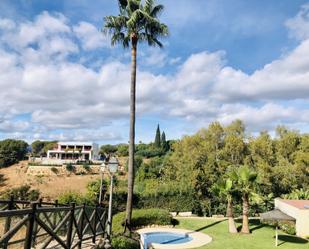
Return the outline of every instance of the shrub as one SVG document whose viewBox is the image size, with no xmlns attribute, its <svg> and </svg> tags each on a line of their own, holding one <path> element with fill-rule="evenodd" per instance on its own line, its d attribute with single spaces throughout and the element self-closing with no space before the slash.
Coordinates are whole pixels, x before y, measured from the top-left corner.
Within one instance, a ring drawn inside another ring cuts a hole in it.
<svg viewBox="0 0 309 249">
<path fill-rule="evenodd" d="M 159 209 L 135 209 L 132 213 L 132 217 L 131 224 L 133 228 L 144 227 L 144 226 L 155 225 L 172 225 L 173 223 L 172 224 L 173 219 L 171 215 L 167 210 Z M 124 229 L 123 226 L 123 222 L 125 218 L 125 212 L 121 212 L 121 213 L 116 214 L 113 219 L 113 232 L 114 234 L 118 234 L 122 233 Z"/>
<path fill-rule="evenodd" d="M 297 234 L 296 233 L 296 231 L 295 224 L 292 222 L 279 222 L 279 225 L 280 229 L 281 229 L 288 234 L 293 235 Z"/>
<path fill-rule="evenodd" d="M 70 172 L 74 172 L 75 171 L 75 167 L 70 163 L 68 164 L 66 164 L 66 170 Z"/>
<path fill-rule="evenodd" d="M 2 197 L 4 199 L 9 199 L 11 195 L 12 197 L 13 195 L 14 199 L 20 200 L 31 201 L 35 201 L 39 199 L 40 195 L 40 191 L 36 189 L 31 189 L 31 186 L 26 184 L 19 187 L 13 188 L 3 194 Z"/>
<path fill-rule="evenodd" d="M 139 249 L 140 247 L 139 243 L 138 241 L 131 238 L 126 237 L 122 236 L 116 236 L 112 238 L 112 248 L 115 249 Z"/>
<path fill-rule="evenodd" d="M 85 163 L 84 165 L 83 163 L 83 168 L 86 172 L 90 172 L 91 170 L 90 166 L 89 165 Z"/>
<path fill-rule="evenodd" d="M 59 171 L 56 167 L 52 167 L 50 170 L 55 174 L 58 174 L 59 172 Z"/>
<path fill-rule="evenodd" d="M 84 201 L 84 197 L 80 194 L 76 192 L 69 191 L 59 195 L 58 200 L 60 204 L 66 204 L 73 203 L 73 202 L 79 205 L 80 203 L 81 205 Z"/>
</svg>

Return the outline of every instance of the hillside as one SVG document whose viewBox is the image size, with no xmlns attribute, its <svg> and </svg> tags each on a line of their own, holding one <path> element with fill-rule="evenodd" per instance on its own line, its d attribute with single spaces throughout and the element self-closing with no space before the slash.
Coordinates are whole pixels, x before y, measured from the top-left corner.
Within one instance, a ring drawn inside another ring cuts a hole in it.
<svg viewBox="0 0 309 249">
<path fill-rule="evenodd" d="M 89 182 L 100 178 L 100 175 L 79 175 L 61 176 L 57 175 L 45 176 L 36 176 L 27 174 L 27 161 L 21 161 L 19 163 L 6 168 L 0 168 L 0 194 L 11 188 L 20 186 L 25 184 L 29 184 L 32 188 L 40 190 L 42 197 L 49 199 L 56 199 L 59 194 L 69 191 L 75 191 L 81 193 L 85 193 L 87 184 Z"/>
</svg>

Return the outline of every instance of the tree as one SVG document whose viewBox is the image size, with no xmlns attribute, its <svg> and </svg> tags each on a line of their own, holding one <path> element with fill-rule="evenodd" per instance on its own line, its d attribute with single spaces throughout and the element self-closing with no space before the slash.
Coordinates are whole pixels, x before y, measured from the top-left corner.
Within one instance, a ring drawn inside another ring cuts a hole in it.
<svg viewBox="0 0 309 249">
<path fill-rule="evenodd" d="M 155 139 L 154 143 L 155 147 L 160 148 L 161 148 L 161 136 L 159 124 L 158 125 L 156 131 Z"/>
<path fill-rule="evenodd" d="M 135 122 L 136 88 L 136 70 L 137 66 L 136 62 L 137 54 L 137 45 L 141 42 L 146 42 L 151 46 L 156 46 L 163 47 L 163 45 L 158 39 L 168 35 L 168 27 L 159 21 L 158 16 L 164 9 L 164 5 L 154 5 L 155 1 L 153 0 L 146 0 L 144 6 L 141 0 L 118 0 L 119 6 L 119 15 L 115 16 L 106 16 L 104 19 L 105 22 L 104 27 L 104 31 L 111 34 L 111 44 L 121 43 L 125 48 L 131 46 L 132 63 L 131 66 L 131 79 L 130 102 L 130 111 L 129 156 L 128 179 L 128 191 L 126 213 L 126 226 L 130 229 L 132 213 L 133 190 L 134 184 L 134 161 L 135 139 Z"/>
<path fill-rule="evenodd" d="M 9 166 L 19 161 L 24 159 L 28 150 L 28 145 L 25 141 L 20 140 L 7 139 L 0 142 L 0 167 L 4 167 Z"/>
<path fill-rule="evenodd" d="M 225 180 L 226 181 L 221 180 L 214 184 L 213 187 L 213 192 L 219 196 L 219 197 L 224 198 L 226 199 L 227 203 L 226 213 L 226 217 L 228 217 L 229 231 L 231 233 L 237 233 L 237 229 L 235 224 L 233 212 L 233 192 L 235 192 L 235 190 L 233 186 L 233 181 L 229 178 Z"/>
<path fill-rule="evenodd" d="M 103 155 L 108 156 L 117 152 L 117 147 L 113 145 L 107 144 L 106 145 L 102 145 L 100 149 L 100 154 Z"/>
<path fill-rule="evenodd" d="M 249 226 L 249 218 L 248 220 L 250 204 L 249 203 L 249 198 L 250 194 L 252 194 L 257 182 L 257 173 L 252 169 L 245 165 L 243 165 L 238 168 L 233 170 L 230 175 L 233 180 L 237 183 L 237 186 L 239 190 L 242 194 L 242 208 L 243 214 L 242 227 L 241 232 L 245 234 L 249 234 L 250 233 Z"/>
<path fill-rule="evenodd" d="M 166 140 L 166 136 L 164 131 L 163 130 L 161 137 L 161 145 L 164 152 L 168 151 L 168 144 Z"/>
</svg>

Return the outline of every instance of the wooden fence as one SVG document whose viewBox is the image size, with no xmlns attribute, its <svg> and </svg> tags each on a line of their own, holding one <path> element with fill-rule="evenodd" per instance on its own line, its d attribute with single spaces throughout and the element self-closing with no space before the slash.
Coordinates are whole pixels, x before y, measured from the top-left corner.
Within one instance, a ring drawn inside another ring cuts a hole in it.
<svg viewBox="0 0 309 249">
<path fill-rule="evenodd" d="M 69 205 L 60 205 L 57 201 L 54 203 L 48 203 L 41 200 L 36 202 L 16 201 L 12 196 L 10 200 L 0 200 L 0 248 L 8 249 L 22 248 L 26 249 L 37 248 L 63 248 L 67 249 L 78 248 L 82 248 L 83 242 L 91 240 L 94 244 L 99 237 L 106 236 L 107 213 L 105 208 L 98 206 L 94 207 L 85 205 L 77 206 L 73 203 Z"/>
</svg>

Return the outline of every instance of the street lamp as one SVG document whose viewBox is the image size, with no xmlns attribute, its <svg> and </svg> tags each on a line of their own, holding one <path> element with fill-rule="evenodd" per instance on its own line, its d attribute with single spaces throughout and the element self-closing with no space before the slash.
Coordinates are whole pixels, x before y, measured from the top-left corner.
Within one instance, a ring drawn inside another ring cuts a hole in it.
<svg viewBox="0 0 309 249">
<path fill-rule="evenodd" d="M 105 248 L 110 248 L 110 241 L 112 230 L 112 202 L 113 188 L 114 174 L 117 172 L 119 164 L 117 159 L 115 157 L 111 157 L 108 162 L 107 167 L 106 167 L 109 173 L 111 178 L 110 181 L 110 188 L 109 203 L 108 214 L 107 233 L 107 238 L 105 246 Z"/>
</svg>

